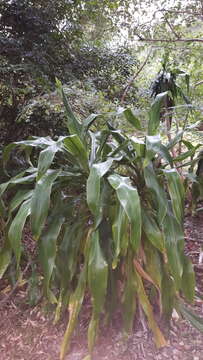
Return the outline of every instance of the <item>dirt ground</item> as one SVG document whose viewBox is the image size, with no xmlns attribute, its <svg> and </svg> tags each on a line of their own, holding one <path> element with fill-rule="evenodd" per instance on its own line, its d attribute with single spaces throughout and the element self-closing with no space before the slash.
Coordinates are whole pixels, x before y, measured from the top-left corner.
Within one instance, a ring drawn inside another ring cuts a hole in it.
<svg viewBox="0 0 203 360">
<path fill-rule="evenodd" d="M 53 325 L 53 322 L 51 309 L 47 309 L 41 304 L 32 308 L 25 305 L 25 289 L 17 289 L 15 294 L 0 309 L 0 360 L 58 360 L 60 346 L 67 323 L 67 314 L 57 325 Z M 168 346 L 158 351 L 153 342 L 152 336 L 143 324 L 137 324 L 135 331 L 128 340 L 124 340 L 121 330 L 120 320 L 115 321 L 113 325 L 107 329 L 101 329 L 97 345 L 93 356 L 93 360 L 160 360 L 168 359 L 173 360 L 203 360 L 203 335 L 192 327 L 188 322 L 176 317 L 172 321 L 168 342 Z M 203 246 L 203 210 L 195 218 L 186 217 L 185 222 L 186 246 L 186 252 L 191 258 L 193 262 L 196 274 L 197 286 L 198 291 L 203 295 L 203 261 L 199 264 L 201 244 Z M 86 334 L 88 323 L 87 319 L 88 315 L 88 307 L 87 312 L 83 311 L 77 328 L 73 337 L 70 351 L 65 360 L 81 360 L 88 354 Z M 203 303 L 200 299 L 196 298 L 193 309 L 203 318 Z"/>
</svg>

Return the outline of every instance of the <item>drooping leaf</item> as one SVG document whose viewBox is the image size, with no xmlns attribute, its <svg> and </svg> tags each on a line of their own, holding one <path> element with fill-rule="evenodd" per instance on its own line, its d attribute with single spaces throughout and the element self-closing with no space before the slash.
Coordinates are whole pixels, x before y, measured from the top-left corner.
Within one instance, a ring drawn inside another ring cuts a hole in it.
<svg viewBox="0 0 203 360">
<path fill-rule="evenodd" d="M 155 135 L 158 129 L 160 122 L 160 111 L 164 100 L 168 94 L 168 92 L 167 91 L 157 95 L 151 107 L 149 114 L 148 131 L 148 135 Z"/>
<path fill-rule="evenodd" d="M 3 148 L 3 162 L 4 168 L 8 161 L 12 151 L 14 148 L 19 147 L 23 150 L 27 148 L 28 147 L 33 148 L 37 148 L 44 149 L 54 144 L 55 142 L 49 137 L 33 137 L 29 140 L 26 140 L 15 142 L 12 143 Z"/>
<path fill-rule="evenodd" d="M 101 206 L 101 178 L 107 173 L 111 166 L 113 162 L 113 158 L 110 158 L 106 161 L 101 163 L 95 164 L 91 167 L 89 176 L 87 182 L 87 203 L 91 211 L 95 217 L 96 226 L 98 225 L 98 221 L 99 221 L 102 209 Z"/>
<path fill-rule="evenodd" d="M 130 250 L 127 256 L 126 267 L 126 283 L 124 288 L 123 297 L 123 313 L 124 329 L 128 335 L 131 333 L 133 327 L 133 323 L 136 309 L 136 289 L 134 279 L 134 273 L 133 258 L 132 253 Z"/>
<path fill-rule="evenodd" d="M 62 285 L 66 290 L 70 282 L 73 278 L 76 272 L 78 264 L 78 253 L 81 241 L 84 237 L 84 223 L 79 221 L 73 224 L 69 224 L 69 223 L 65 226 L 64 233 L 62 240 L 58 249 L 57 256 L 57 267 L 59 274 L 60 281 Z"/>
<path fill-rule="evenodd" d="M 98 230 L 93 232 L 91 237 L 90 250 L 88 266 L 88 282 L 91 293 L 93 300 L 93 304 L 95 313 L 99 315 L 102 310 L 106 293 L 107 284 L 108 270 L 108 266 L 106 261 L 103 256 L 99 241 L 99 234 Z"/>
<path fill-rule="evenodd" d="M 196 151 L 198 148 L 198 147 L 202 146 L 202 144 L 198 144 L 198 145 L 194 147 L 194 148 L 182 153 L 183 154 L 181 154 L 177 156 L 176 157 L 174 160 L 176 162 L 180 162 L 190 157 L 193 157 L 195 155 Z"/>
<path fill-rule="evenodd" d="M 91 238 L 89 258 L 88 267 L 88 282 L 92 299 L 93 306 L 93 310 L 91 320 L 89 325 L 88 334 L 88 343 L 89 351 L 92 352 L 94 344 L 96 339 L 100 313 L 103 309 L 107 289 L 108 271 L 108 265 L 104 257 L 100 246 L 99 239 L 99 234 L 98 230 L 92 233 Z"/>
<path fill-rule="evenodd" d="M 126 120 L 132 125 L 133 125 L 134 128 L 138 130 L 142 130 L 142 127 L 139 119 L 134 115 L 133 111 L 129 108 L 128 108 L 126 109 L 125 109 L 123 113 L 124 113 Z"/>
<path fill-rule="evenodd" d="M 154 199 L 155 207 L 158 211 L 158 216 L 159 224 L 161 225 L 166 215 L 167 211 L 168 204 L 166 194 L 163 188 L 159 183 L 156 176 L 151 162 L 144 169 L 144 173 L 145 181 L 147 186 L 151 191 L 153 195 Z"/>
<path fill-rule="evenodd" d="M 36 184 L 35 188 L 33 192 L 31 203 L 31 228 L 33 235 L 36 239 L 38 239 L 40 235 L 48 214 L 50 201 L 50 198 L 52 186 L 54 182 L 58 176 L 60 172 L 59 170 L 48 170 L 47 173 L 42 176 Z"/>
<path fill-rule="evenodd" d="M 182 278 L 183 272 L 183 259 L 182 254 L 183 256 L 184 240 L 184 235 L 182 227 L 177 221 L 172 214 L 169 213 L 168 216 L 165 217 L 163 225 L 164 232 L 163 232 L 165 240 L 165 244 L 167 252 L 167 256 L 170 269 L 170 271 L 174 279 L 175 283 L 177 289 L 180 289 L 181 285 Z"/>
<path fill-rule="evenodd" d="M 169 152 L 166 146 L 165 146 L 161 143 L 161 139 L 159 135 L 156 135 L 152 136 L 146 136 L 146 158 L 150 160 L 152 160 L 156 154 L 160 155 L 163 159 L 167 161 L 172 167 L 173 165 L 173 161 Z"/>
<path fill-rule="evenodd" d="M 11 180 L 5 183 L 2 183 L 0 186 L 0 195 L 2 196 L 9 186 L 14 186 L 18 184 L 25 184 L 33 182 L 33 181 L 36 177 L 37 174 L 36 169 L 33 169 L 33 173 L 32 171 L 31 175 L 23 176 L 25 173 L 26 172 L 21 173 L 18 175 L 12 178 L 11 179 Z"/>
<path fill-rule="evenodd" d="M 184 186 L 181 180 L 179 173 L 175 169 L 171 169 L 169 170 L 163 170 L 164 173 L 167 179 L 168 188 L 171 200 L 173 211 L 177 220 L 180 224 L 182 224 L 184 213 L 184 207 L 185 193 Z"/>
<path fill-rule="evenodd" d="M 172 149 L 178 142 L 182 140 L 182 135 L 183 137 L 184 131 L 182 130 L 178 132 L 173 139 L 171 139 L 167 145 L 168 150 Z M 173 160 L 175 160 L 174 158 Z"/>
<path fill-rule="evenodd" d="M 183 293 L 187 300 L 191 303 L 193 302 L 195 294 L 195 275 L 191 261 L 184 255 L 183 273 L 182 280 L 182 287 Z"/>
<path fill-rule="evenodd" d="M 116 191 L 117 196 L 120 203 L 125 211 L 131 226 L 130 239 L 134 251 L 137 251 L 139 247 L 141 238 L 141 212 L 140 201 L 138 193 L 136 188 L 131 185 L 129 178 L 121 176 L 117 174 L 113 174 L 108 177 L 108 180 L 111 185 Z"/>
<path fill-rule="evenodd" d="M 174 307 L 174 303 L 176 291 L 176 289 L 173 278 L 170 275 L 167 268 L 167 264 L 162 267 L 162 274 L 161 293 L 162 312 L 162 316 L 167 322 L 168 325 L 170 321 Z"/>
<path fill-rule="evenodd" d="M 186 307 L 183 303 L 179 301 L 177 305 L 177 309 L 181 312 L 182 316 L 187 320 L 197 329 L 202 332 L 203 332 L 203 319 L 201 318 L 192 311 Z"/>
<path fill-rule="evenodd" d="M 84 267 L 80 274 L 77 286 L 75 291 L 71 296 L 69 302 L 69 318 L 68 325 L 66 329 L 65 333 L 61 347 L 60 354 L 60 360 L 64 360 L 65 356 L 69 349 L 70 344 L 70 340 L 75 327 L 82 304 L 85 292 L 86 285 L 86 281 L 87 273 L 85 265 Z"/>
<path fill-rule="evenodd" d="M 27 218 L 30 214 L 31 210 L 31 199 L 25 200 L 22 204 L 10 226 L 8 234 L 8 237 L 12 248 L 16 257 L 17 267 L 19 266 L 22 249 L 21 240 L 22 236 L 22 232 Z"/>
<path fill-rule="evenodd" d="M 130 139 L 133 146 L 135 150 L 138 157 L 144 157 L 145 153 L 145 150 L 146 146 L 144 140 L 134 137 L 136 136 L 131 136 Z"/>
<path fill-rule="evenodd" d="M 44 233 L 41 237 L 39 247 L 39 256 L 41 264 L 43 270 L 44 280 L 44 290 L 45 294 L 51 303 L 55 303 L 56 299 L 51 291 L 50 286 L 50 281 L 53 271 L 55 264 L 56 253 L 57 247 L 57 239 L 59 235 L 62 225 L 64 221 L 64 207 L 59 200 L 56 205 L 53 211 L 48 220 L 47 230 L 44 231 Z"/>
<path fill-rule="evenodd" d="M 26 200 L 32 196 L 33 191 L 31 190 L 23 189 L 19 189 L 16 194 L 11 201 L 9 207 L 9 215 L 25 200 Z"/>
<path fill-rule="evenodd" d="M 10 263 L 12 252 L 11 254 L 11 249 L 7 246 L 5 246 L 2 250 L 1 248 L 0 255 L 0 278 L 1 280 L 8 267 Z"/>
<path fill-rule="evenodd" d="M 47 173 L 46 172 L 50 167 L 52 163 L 56 153 L 59 151 L 62 151 L 61 142 L 62 144 L 62 139 L 59 139 L 59 140 L 55 142 L 53 140 L 53 144 L 50 145 L 40 152 L 40 153 L 38 161 L 38 180 L 43 174 Z"/>
<path fill-rule="evenodd" d="M 120 204 L 117 206 L 115 218 L 114 222 L 112 226 L 112 231 L 113 239 L 115 250 L 113 263 L 112 265 L 114 269 L 117 265 L 118 258 L 121 251 L 123 247 L 123 243 L 124 239 L 123 239 L 125 236 L 126 240 L 127 244 L 126 244 L 125 248 L 127 248 L 128 242 L 128 225 L 127 216 L 125 210 Z"/>
<path fill-rule="evenodd" d="M 147 274 L 149 274 L 150 278 L 154 281 L 153 282 L 151 281 L 156 287 L 160 295 L 161 284 L 162 278 L 162 274 L 161 259 L 160 254 L 157 250 L 150 242 L 146 241 L 144 244 L 144 250 L 146 259 L 145 262 L 144 266 Z"/>
<path fill-rule="evenodd" d="M 162 252 L 164 251 L 164 238 L 162 233 L 160 229 L 153 216 L 153 214 L 148 212 L 142 208 L 142 217 L 143 231 L 145 234 L 147 238 L 152 244 L 154 246 L 159 250 Z"/>
<path fill-rule="evenodd" d="M 145 291 L 141 277 L 136 273 L 135 274 L 135 280 L 137 288 L 137 294 L 141 305 L 147 317 L 149 324 L 150 327 L 153 333 L 156 345 L 159 348 L 165 346 L 166 346 L 167 343 L 154 318 L 152 307 L 150 303 L 147 295 Z"/>
<path fill-rule="evenodd" d="M 82 133 L 84 137 L 85 134 L 93 123 L 94 123 L 95 120 L 103 116 L 101 115 L 103 114 L 95 114 L 93 113 L 89 115 L 82 123 Z"/>
</svg>

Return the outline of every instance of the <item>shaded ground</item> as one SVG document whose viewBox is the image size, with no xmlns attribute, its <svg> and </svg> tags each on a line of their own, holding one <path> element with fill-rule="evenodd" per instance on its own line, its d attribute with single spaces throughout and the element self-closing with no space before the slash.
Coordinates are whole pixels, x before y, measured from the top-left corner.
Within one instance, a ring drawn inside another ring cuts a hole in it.
<svg viewBox="0 0 203 360">
<path fill-rule="evenodd" d="M 58 324 L 54 326 L 51 317 L 51 309 L 46 311 L 42 305 L 31 308 L 25 305 L 25 291 L 22 287 L 0 310 L 0 360 L 59 360 L 59 350 L 67 322 L 67 316 Z M 185 320 L 174 318 L 172 322 L 169 337 L 168 346 L 161 350 L 157 350 L 154 345 L 151 335 L 142 324 L 138 324 L 135 333 L 125 342 L 120 331 L 120 321 L 115 322 L 114 327 L 102 329 L 100 335 L 93 358 L 95 360 L 139 360 L 143 359 L 150 360 L 162 360 L 166 359 L 177 360 L 203 360 L 203 335 L 193 328 Z M 186 252 L 192 259 L 196 273 L 197 283 L 197 290 L 203 295 L 203 260 L 199 264 L 201 244 L 203 246 L 203 210 L 194 218 L 186 218 L 185 223 L 186 241 Z M 86 331 L 87 327 L 88 307 L 86 313 L 82 315 L 77 329 L 74 335 L 70 351 L 65 360 L 82 360 L 87 354 Z M 193 309 L 203 317 L 203 301 L 196 299 Z"/>
</svg>

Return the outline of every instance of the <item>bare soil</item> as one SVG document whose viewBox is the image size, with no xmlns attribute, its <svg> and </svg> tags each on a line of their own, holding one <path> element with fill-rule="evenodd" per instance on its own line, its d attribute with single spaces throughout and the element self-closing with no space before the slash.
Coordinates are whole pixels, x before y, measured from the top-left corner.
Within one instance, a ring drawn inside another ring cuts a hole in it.
<svg viewBox="0 0 203 360">
<path fill-rule="evenodd" d="M 41 303 L 33 308 L 26 304 L 26 286 L 19 288 L 0 309 L 0 360 L 58 360 L 60 346 L 67 323 L 67 313 L 57 325 L 53 325 L 52 310 Z M 154 344 L 151 333 L 147 329 L 144 323 L 136 324 L 134 333 L 128 340 L 124 339 L 121 330 L 120 318 L 116 319 L 113 325 L 107 328 L 101 328 L 99 339 L 93 355 L 93 360 L 162 360 L 166 359 L 175 360 L 203 360 L 203 335 L 195 329 L 187 322 L 180 318 L 175 317 L 171 322 L 171 326 L 168 341 L 168 346 L 162 349 L 157 350 Z M 203 211 L 201 211 L 194 218 L 186 217 L 185 222 L 186 246 L 186 254 L 192 258 L 196 275 L 197 285 L 197 291 L 203 295 L 203 258 L 201 263 L 198 263 L 201 258 L 200 253 L 203 242 Z M 86 332 L 88 324 L 89 310 L 87 303 L 87 308 L 83 310 L 78 326 L 73 337 L 70 351 L 65 360 L 82 360 L 87 354 L 87 345 Z M 203 301 L 196 297 L 193 309 L 203 318 Z M 0 302 L 5 297 L 5 293 L 0 292 Z"/>
</svg>

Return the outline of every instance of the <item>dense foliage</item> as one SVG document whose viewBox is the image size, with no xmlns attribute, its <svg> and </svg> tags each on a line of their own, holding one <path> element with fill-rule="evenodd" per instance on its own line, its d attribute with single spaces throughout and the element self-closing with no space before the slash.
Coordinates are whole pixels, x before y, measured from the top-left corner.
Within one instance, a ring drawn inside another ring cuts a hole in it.
<svg viewBox="0 0 203 360">
<path fill-rule="evenodd" d="M 110 317 L 119 306 L 123 309 L 123 320 L 126 333 L 132 331 L 137 302 L 142 307 L 154 336 L 157 346 L 164 346 L 166 341 L 154 318 L 153 312 L 156 306 L 159 310 L 159 316 L 169 322 L 174 306 L 178 310 L 184 309 L 181 297 L 192 303 L 194 297 L 195 281 L 191 263 L 184 253 L 184 238 L 183 225 L 185 190 L 181 177 L 174 166 L 179 159 L 173 159 L 170 154 L 170 149 L 183 140 L 178 136 L 165 146 L 157 134 L 160 125 L 158 120 L 162 101 L 167 95 L 163 92 L 156 98 L 149 115 L 148 135 L 144 134 L 140 122 L 130 109 L 123 110 L 124 116 L 143 137 L 130 137 L 110 125 L 101 131 L 93 131 L 89 129 L 96 120 L 105 114 L 93 114 L 81 123 L 71 111 L 64 92 L 59 83 L 59 89 L 63 97 L 68 121 L 67 124 L 70 135 L 61 137 L 56 142 L 49 138 L 37 138 L 10 144 L 4 150 L 3 157 L 5 166 L 12 150 L 17 147 L 27 154 L 27 162 L 24 170 L 0 186 L 2 199 L 1 208 L 3 219 L 6 224 L 5 237 L 1 254 L 1 275 L 5 272 L 11 261 L 14 253 L 17 271 L 19 271 L 22 259 L 26 254 L 23 248 L 21 239 L 24 226 L 30 224 L 32 234 L 37 244 L 43 276 L 43 293 L 51 303 L 56 303 L 56 321 L 59 317 L 61 309 L 68 305 L 69 309 L 69 321 L 61 350 L 61 360 L 65 356 L 87 289 L 91 293 L 92 313 L 88 331 L 88 341 L 90 354 L 92 353 L 96 338 L 101 314 L 104 310 Z M 184 154 L 186 159 L 192 152 Z M 8 209 L 5 206 L 8 200 L 9 195 Z"/>
</svg>

